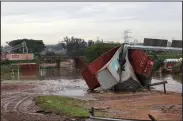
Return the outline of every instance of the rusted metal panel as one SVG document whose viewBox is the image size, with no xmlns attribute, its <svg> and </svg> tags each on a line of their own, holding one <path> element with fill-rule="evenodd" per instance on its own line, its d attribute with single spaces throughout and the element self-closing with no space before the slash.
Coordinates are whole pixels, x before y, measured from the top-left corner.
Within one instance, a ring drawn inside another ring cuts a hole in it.
<svg viewBox="0 0 183 121">
<path fill-rule="evenodd" d="M 35 64 L 21 64 L 19 65 L 20 71 L 20 79 L 24 78 L 28 78 L 31 77 L 29 78 L 36 77 L 39 71 L 39 65 Z"/>
<path fill-rule="evenodd" d="M 151 74 L 154 63 L 154 61 L 149 58 L 148 55 L 147 55 L 139 50 L 129 50 L 129 58 L 131 63 L 133 67 L 135 72 L 140 75 L 144 74 L 143 73 L 147 75 L 147 76 L 151 76 L 149 75 Z"/>
<path fill-rule="evenodd" d="M 149 56 L 139 50 L 129 50 L 129 58 L 133 68 L 139 81 L 140 81 L 143 86 L 147 85 L 147 84 L 151 83 L 152 69 L 153 71 L 154 61 L 149 57 L 147 57 Z"/>
<path fill-rule="evenodd" d="M 81 73 L 81 74 L 83 77 L 85 81 L 89 88 L 90 89 L 92 90 L 98 87 L 100 87 L 100 85 L 97 79 L 91 72 L 88 68 L 85 68 Z"/>
<path fill-rule="evenodd" d="M 98 87 L 100 87 L 100 85 L 97 79 L 93 73 L 91 71 L 85 62 L 80 58 L 79 60 L 78 58 L 79 65 L 80 63 L 81 74 L 84 79 L 86 83 L 90 90 L 91 89 L 92 90 Z"/>
<path fill-rule="evenodd" d="M 129 50 L 129 55 L 130 61 L 134 69 L 135 73 L 139 74 L 140 75 L 146 75 L 148 77 L 151 75 L 154 64 L 154 61 L 144 53 L 139 50 Z"/>
<path fill-rule="evenodd" d="M 102 56 L 99 57 L 91 63 L 89 64 L 89 68 L 93 74 L 94 74 L 100 70 L 105 64 L 106 66 L 106 63 L 110 61 L 110 60 L 118 49 L 121 47 L 119 46 L 117 47 L 115 47 L 110 50 L 102 55 Z"/>
</svg>

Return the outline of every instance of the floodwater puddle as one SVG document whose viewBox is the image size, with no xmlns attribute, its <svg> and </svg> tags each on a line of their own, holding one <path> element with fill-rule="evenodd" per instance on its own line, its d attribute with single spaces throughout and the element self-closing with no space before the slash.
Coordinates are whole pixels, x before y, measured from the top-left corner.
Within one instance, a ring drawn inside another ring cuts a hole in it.
<svg viewBox="0 0 183 121">
<path fill-rule="evenodd" d="M 164 81 L 165 81 L 169 82 L 166 84 L 166 90 L 168 91 L 182 93 L 182 82 L 181 84 L 182 79 L 180 78 L 176 79 L 170 74 L 155 73 L 153 77 L 152 82 L 153 83 Z M 155 85 L 157 86 L 153 86 L 154 90 L 156 90 L 163 91 L 164 89 L 163 85 Z"/>
<path fill-rule="evenodd" d="M 57 80 L 44 80 L 39 82 L 37 86 L 34 90 L 34 91 L 39 92 L 46 95 L 48 94 L 51 95 L 68 96 L 75 96 L 82 97 L 86 97 L 87 93 L 87 85 L 86 85 L 84 80 L 80 79 L 72 79 L 74 80 L 66 79 L 61 79 Z"/>
</svg>

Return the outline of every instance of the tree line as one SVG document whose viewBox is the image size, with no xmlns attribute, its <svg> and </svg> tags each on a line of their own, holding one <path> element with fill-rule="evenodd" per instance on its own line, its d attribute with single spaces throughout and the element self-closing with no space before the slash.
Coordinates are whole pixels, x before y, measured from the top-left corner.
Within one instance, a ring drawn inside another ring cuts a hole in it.
<svg viewBox="0 0 183 121">
<path fill-rule="evenodd" d="M 94 40 L 89 40 L 87 41 L 81 38 L 71 37 L 66 37 L 68 36 L 64 37 L 62 41 L 58 42 L 58 44 L 54 45 L 52 45 L 52 49 L 53 48 L 56 50 L 64 49 L 66 51 L 65 54 L 67 56 L 83 56 L 87 62 L 90 62 L 97 58 L 97 57 L 101 55 L 112 48 L 119 45 L 119 43 L 115 43 L 111 42 L 110 43 L 106 43 L 102 40 L 92 41 Z M 50 46 L 44 44 L 43 40 L 25 39 L 16 39 L 18 40 L 13 40 L 9 42 L 8 43 L 9 46 L 14 47 L 22 43 L 22 42 L 26 42 L 28 50 L 29 53 L 33 53 L 36 55 L 40 55 L 41 52 L 45 52 L 45 55 L 57 55 L 56 53 L 47 51 L 46 46 Z M 21 48 L 19 49 L 11 51 L 14 53 L 22 53 L 22 49 Z M 1 46 L 1 51 L 3 47 Z"/>
</svg>

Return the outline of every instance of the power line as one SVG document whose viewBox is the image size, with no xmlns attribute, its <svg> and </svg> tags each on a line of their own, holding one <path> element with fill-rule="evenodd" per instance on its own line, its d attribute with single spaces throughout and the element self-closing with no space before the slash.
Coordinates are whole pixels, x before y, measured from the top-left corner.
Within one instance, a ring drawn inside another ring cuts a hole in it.
<svg viewBox="0 0 183 121">
<path fill-rule="evenodd" d="M 129 43 L 129 38 L 133 38 L 129 36 L 128 37 L 128 33 L 132 33 L 132 32 L 128 30 L 124 30 L 123 36 L 124 34 L 123 40 L 124 38 L 124 43 Z"/>
</svg>

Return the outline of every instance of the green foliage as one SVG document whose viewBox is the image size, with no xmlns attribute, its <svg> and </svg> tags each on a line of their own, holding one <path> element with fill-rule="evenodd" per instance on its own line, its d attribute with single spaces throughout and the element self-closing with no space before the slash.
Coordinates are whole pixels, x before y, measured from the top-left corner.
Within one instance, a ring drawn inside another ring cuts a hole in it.
<svg viewBox="0 0 183 121">
<path fill-rule="evenodd" d="M 65 37 L 64 40 L 65 43 L 62 43 L 62 45 L 64 48 L 64 49 L 68 50 L 66 52 L 68 56 L 80 56 L 84 55 L 84 52 L 87 47 L 87 44 L 84 39 L 72 37 L 71 38 Z"/>
<path fill-rule="evenodd" d="M 16 39 L 18 40 L 13 40 L 9 42 L 9 45 L 13 47 L 20 44 L 25 41 L 26 42 L 29 53 L 39 53 L 45 49 L 45 44 L 44 46 L 43 40 L 39 40 L 27 39 Z M 15 53 L 22 53 L 22 50 L 20 49 L 21 50 L 17 49 L 19 50 L 14 50 Z"/>
<path fill-rule="evenodd" d="M 75 99 L 71 98 L 56 96 L 39 96 L 41 97 L 37 97 L 36 102 L 37 105 L 45 110 L 53 111 L 53 112 L 62 114 L 72 117 L 88 117 L 89 115 L 88 110 L 83 107 L 79 106 L 83 103 L 85 103 L 85 101 Z"/>
<path fill-rule="evenodd" d="M 182 54 L 180 54 L 173 52 L 159 53 L 155 52 L 157 53 L 149 53 L 148 55 L 154 60 L 155 64 L 153 70 L 153 71 L 157 71 L 162 65 L 163 67 L 164 62 L 162 62 L 166 59 L 171 59 L 178 58 L 182 57 Z"/>
<path fill-rule="evenodd" d="M 88 47 L 92 46 L 94 43 L 94 41 L 92 40 L 88 40 Z"/>
<path fill-rule="evenodd" d="M 1 60 L 1 65 L 9 65 L 10 63 L 10 61 L 6 59 L 7 60 Z"/>
<path fill-rule="evenodd" d="M 178 62 L 174 65 L 172 69 L 172 73 L 177 74 L 182 73 L 182 61 Z"/>
<path fill-rule="evenodd" d="M 9 65 L 19 63 L 36 63 L 36 59 L 32 59 L 34 60 L 11 60 L 13 61 L 5 60 L 1 60 L 1 65 Z"/>
<path fill-rule="evenodd" d="M 85 52 L 85 56 L 84 54 L 86 62 L 90 63 L 91 62 L 93 61 L 100 56 L 111 49 L 115 47 L 121 45 L 118 43 L 97 43 L 87 48 Z"/>
<path fill-rule="evenodd" d="M 54 52 L 50 52 L 48 51 L 44 54 L 47 56 L 55 56 L 57 54 Z"/>
</svg>

